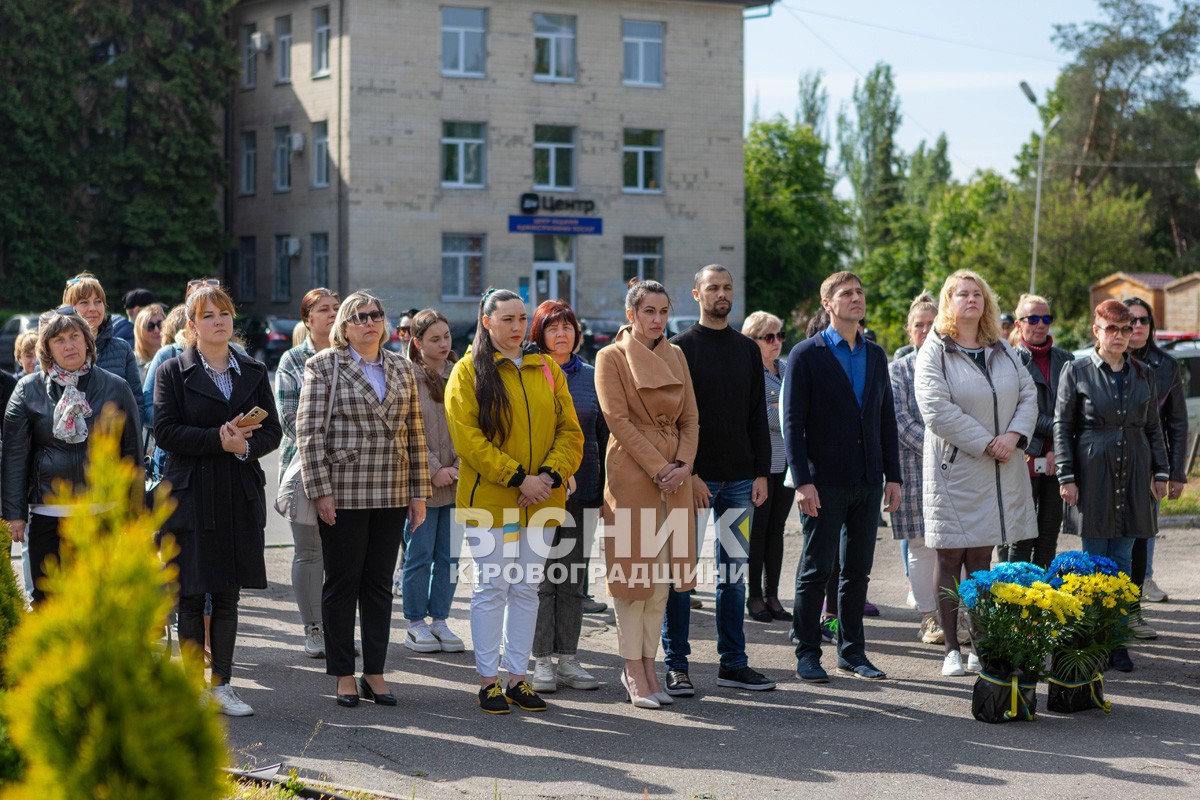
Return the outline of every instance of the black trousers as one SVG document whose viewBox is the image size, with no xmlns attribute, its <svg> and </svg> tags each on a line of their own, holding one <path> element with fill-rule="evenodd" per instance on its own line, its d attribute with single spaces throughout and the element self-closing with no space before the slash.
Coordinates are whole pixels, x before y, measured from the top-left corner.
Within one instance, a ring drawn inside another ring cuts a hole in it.
<svg viewBox="0 0 1200 800">
<path fill-rule="evenodd" d="M 1016 542 L 1008 546 L 1006 560 L 1010 562 L 1031 562 L 1043 568 L 1047 567 L 1056 555 L 1059 532 L 1063 521 L 1063 503 L 1059 494 L 1059 485 L 1057 477 L 1053 476 L 1036 475 L 1031 477 L 1032 495 L 1037 516 L 1037 537 Z"/>
<path fill-rule="evenodd" d="M 327 674 L 338 676 L 353 675 L 355 671 L 354 632 L 356 608 L 360 616 L 364 674 L 383 674 L 390 634 L 392 611 L 392 577 L 396 565 L 408 507 L 357 510 L 337 509 L 334 527 L 318 520 L 324 561 L 325 577 L 322 595 L 322 613 L 327 662 Z"/>
<path fill-rule="evenodd" d="M 211 667 L 214 686 L 230 683 L 238 621 L 239 591 L 235 591 L 211 593 L 212 609 L 209 637 L 211 650 Z M 204 614 L 206 594 L 180 596 L 178 603 L 178 632 L 181 642 L 186 641 L 193 643 L 200 652 L 205 645 Z"/>
<path fill-rule="evenodd" d="M 777 597 L 783 558 L 784 528 L 796 493 L 784 485 L 786 471 L 769 476 L 767 500 L 754 511 L 750 535 L 748 559 L 748 594 L 750 598 Z"/>
<path fill-rule="evenodd" d="M 35 605 L 45 599 L 45 595 L 40 586 L 41 580 L 45 576 L 44 563 L 49 556 L 58 559 L 60 548 L 59 526 L 62 518 L 31 513 L 26 533 L 28 544 L 28 556 L 30 560 L 31 572 L 34 587 L 32 598 Z"/>
</svg>

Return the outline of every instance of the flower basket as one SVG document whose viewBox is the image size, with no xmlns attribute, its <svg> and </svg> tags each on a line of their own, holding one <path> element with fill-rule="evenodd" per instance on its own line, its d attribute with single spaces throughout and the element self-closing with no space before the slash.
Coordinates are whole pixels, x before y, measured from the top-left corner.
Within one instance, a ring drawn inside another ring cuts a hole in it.
<svg viewBox="0 0 1200 800">
<path fill-rule="evenodd" d="M 972 712 L 975 719 L 986 723 L 1000 723 L 1014 721 L 1036 721 L 1037 700 L 1036 695 L 1037 673 L 1023 670 L 1013 670 L 1009 664 L 1002 662 L 985 662 L 973 688 L 972 703 Z"/>
<path fill-rule="evenodd" d="M 1053 676 L 1048 677 L 1049 693 L 1047 704 L 1047 710 L 1062 713 L 1073 713 L 1100 708 L 1106 715 L 1111 713 L 1112 703 L 1104 698 L 1104 681 L 1101 673 L 1095 672 L 1091 678 L 1076 682 L 1063 681 Z"/>
</svg>

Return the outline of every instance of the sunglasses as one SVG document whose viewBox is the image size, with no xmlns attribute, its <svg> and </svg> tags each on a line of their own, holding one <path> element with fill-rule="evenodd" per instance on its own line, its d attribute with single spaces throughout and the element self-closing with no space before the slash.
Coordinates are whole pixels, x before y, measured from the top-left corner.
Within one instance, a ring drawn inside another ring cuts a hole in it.
<svg viewBox="0 0 1200 800">
<path fill-rule="evenodd" d="M 1102 330 L 1109 336 L 1114 336 L 1119 334 L 1125 336 L 1130 336 L 1134 328 L 1130 325 L 1125 325 L 1121 326 L 1113 325 L 1108 325 L 1101 328 L 1097 325 L 1098 330 Z"/>
<path fill-rule="evenodd" d="M 1132 325 L 1142 325 L 1149 326 L 1151 321 L 1150 316 L 1133 316 L 1130 321 Z"/>
<path fill-rule="evenodd" d="M 400 326 L 399 325 L 398 330 L 405 333 L 409 333 L 411 331 L 411 327 L 409 326 Z"/>
<path fill-rule="evenodd" d="M 69 316 L 76 315 L 78 313 L 73 305 L 65 305 L 54 309 L 54 313 L 63 316 Z"/>
<path fill-rule="evenodd" d="M 164 320 L 155 321 L 149 322 L 144 325 L 144 330 L 152 331 L 161 329 Z"/>
<path fill-rule="evenodd" d="M 188 287 L 191 287 L 201 285 L 206 285 L 216 287 L 220 286 L 220 279 L 195 279 L 188 281 Z"/>
<path fill-rule="evenodd" d="M 758 340 L 770 343 L 778 342 L 783 343 L 785 336 L 781 333 L 769 333 L 755 337 Z"/>
<path fill-rule="evenodd" d="M 1055 317 L 1051 314 L 1047 314 L 1045 315 L 1029 315 L 1019 318 L 1019 321 L 1023 321 L 1032 324 L 1042 323 L 1048 325 L 1054 322 Z"/>
<path fill-rule="evenodd" d="M 372 322 L 378 323 L 384 320 L 384 314 L 377 310 L 372 312 L 355 314 L 347 319 L 351 323 L 360 326 L 364 326 Z"/>
</svg>

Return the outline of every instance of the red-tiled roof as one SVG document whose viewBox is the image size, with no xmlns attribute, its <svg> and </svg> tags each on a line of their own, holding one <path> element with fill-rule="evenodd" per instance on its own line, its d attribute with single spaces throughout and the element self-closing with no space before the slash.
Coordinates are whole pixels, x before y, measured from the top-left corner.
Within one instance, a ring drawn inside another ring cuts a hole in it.
<svg viewBox="0 0 1200 800">
<path fill-rule="evenodd" d="M 1131 280 L 1142 284 L 1151 289 L 1162 289 L 1177 278 L 1176 276 L 1164 273 L 1150 272 L 1134 272 L 1132 273 L 1123 273 L 1125 277 Z"/>
</svg>

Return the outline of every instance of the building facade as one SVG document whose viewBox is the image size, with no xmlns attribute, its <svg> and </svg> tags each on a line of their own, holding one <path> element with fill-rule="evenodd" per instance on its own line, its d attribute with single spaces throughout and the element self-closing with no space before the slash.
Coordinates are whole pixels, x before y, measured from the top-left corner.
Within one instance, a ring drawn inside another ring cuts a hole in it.
<svg viewBox="0 0 1200 800">
<path fill-rule="evenodd" d="M 231 170 L 227 217 L 236 246 L 229 263 L 229 280 L 242 310 L 295 317 L 302 295 L 313 286 L 377 292 L 391 310 L 434 306 L 458 323 L 474 319 L 481 293 L 489 284 L 517 290 L 532 304 L 548 298 L 567 298 L 584 317 L 622 317 L 626 282 L 635 275 L 662 280 L 683 314 L 694 314 L 690 280 L 699 266 L 717 261 L 729 267 L 739 289 L 734 318 L 744 316 L 743 153 L 743 11 L 766 2 L 682 0 L 454 0 L 445 4 L 421 0 L 244 0 L 234 9 L 232 30 L 239 39 L 243 68 L 226 123 Z"/>
</svg>

